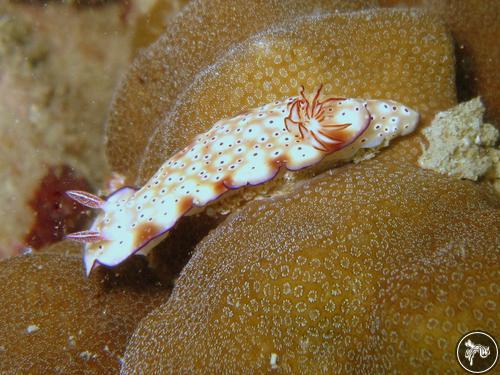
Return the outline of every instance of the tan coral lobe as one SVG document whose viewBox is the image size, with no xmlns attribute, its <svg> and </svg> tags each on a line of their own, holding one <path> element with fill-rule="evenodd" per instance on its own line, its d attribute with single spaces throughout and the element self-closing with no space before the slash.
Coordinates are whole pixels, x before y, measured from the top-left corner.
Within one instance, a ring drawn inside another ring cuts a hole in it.
<svg viewBox="0 0 500 375">
<path fill-rule="evenodd" d="M 171 21 L 160 39 L 143 53 L 138 55 L 117 92 L 109 114 L 107 137 L 107 154 L 113 170 L 125 174 L 133 183 L 144 150 L 153 131 L 159 124 L 165 114 L 172 109 L 177 99 L 192 82 L 199 72 L 215 62 L 219 55 L 235 44 L 245 40 L 254 33 L 268 29 L 279 23 L 295 23 L 298 17 L 309 14 L 351 11 L 377 4 L 375 0 L 233 0 L 195 0 L 189 2 L 178 15 Z M 219 119 L 231 116 L 245 108 L 250 108 L 260 103 L 254 103 L 249 106 L 241 107 L 212 119 L 209 126 Z M 166 155 L 172 155 L 190 139 L 182 139 L 181 144 L 169 151 Z M 146 179 L 163 163 L 163 158 L 147 176 Z M 297 94 L 295 90 L 281 95 L 291 96 Z M 207 129 L 197 129 L 191 136 L 198 134 Z M 265 103 L 272 100 L 265 98 L 261 103 Z"/>
<path fill-rule="evenodd" d="M 43 253 L 19 256 L 0 262 L 0 293 L 2 300 L 0 304 L 0 371 L 1 375 L 40 374 L 94 375 L 118 373 L 126 343 L 140 318 L 164 301 L 170 293 L 170 289 L 158 282 L 144 260 L 138 257 L 122 267 L 112 271 L 102 269 L 86 279 L 83 275 L 80 256 L 65 256 L 60 253 L 68 251 L 76 255 L 80 253 L 79 247 L 63 242 L 45 251 L 58 253 Z"/>
<path fill-rule="evenodd" d="M 280 197 L 251 202 L 229 217 L 201 241 L 179 277 L 169 300 L 142 320 L 130 341 L 124 358 L 123 375 L 153 372 L 202 374 L 212 373 L 370 374 L 445 374 L 449 369 L 458 368 L 454 355 L 455 346 L 463 333 L 474 328 L 498 333 L 496 305 L 500 302 L 498 260 L 500 221 L 498 200 L 491 190 L 468 181 L 460 181 L 393 160 L 385 152 L 378 157 L 356 165 L 350 164 L 325 173 Z"/>
<path fill-rule="evenodd" d="M 153 131 L 146 128 L 137 129 L 132 137 L 147 137 L 149 145 L 141 150 L 139 170 L 130 167 L 126 175 L 142 186 L 164 162 L 164 155 L 173 155 L 196 135 L 206 131 L 219 119 L 229 117 L 260 104 L 296 95 L 302 83 L 311 92 L 323 82 L 324 92 L 336 96 L 356 98 L 392 99 L 407 105 L 421 113 L 421 125 L 425 126 L 436 112 L 456 104 L 453 63 L 453 51 L 450 37 L 440 20 L 423 12 L 386 9 L 300 17 L 291 22 L 255 35 L 221 54 L 216 62 L 200 72 L 190 84 L 185 87 L 170 110 L 164 113 Z M 387 152 L 393 153 L 398 160 L 416 160 L 420 150 L 420 138 L 417 133 L 396 142 Z M 109 146 L 115 157 L 125 161 L 128 144 L 126 140 Z M 154 53 L 162 60 L 168 52 L 159 50 Z M 144 62 L 141 67 L 147 71 L 149 65 Z"/>
</svg>

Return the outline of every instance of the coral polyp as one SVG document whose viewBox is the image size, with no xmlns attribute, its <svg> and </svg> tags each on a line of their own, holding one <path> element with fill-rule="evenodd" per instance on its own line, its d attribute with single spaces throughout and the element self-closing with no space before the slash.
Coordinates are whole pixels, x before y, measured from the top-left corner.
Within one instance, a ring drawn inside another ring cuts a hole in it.
<svg viewBox="0 0 500 375">
<path fill-rule="evenodd" d="M 359 149 L 386 146 L 394 137 L 407 134 L 414 130 L 418 122 L 418 113 L 395 101 L 329 97 L 321 98 L 321 86 L 309 100 L 301 87 L 300 96 L 273 102 L 237 115 L 231 119 L 218 121 L 208 132 L 199 135 L 188 145 L 165 162 L 150 180 L 139 190 L 127 187 L 118 190 L 104 201 L 88 193 L 75 191 L 68 192 L 69 196 L 84 205 L 102 210 L 89 230 L 68 235 L 72 239 L 86 243 L 84 260 L 87 274 L 97 265 L 115 266 L 140 250 L 145 253 L 164 238 L 181 216 L 199 212 L 230 190 L 267 183 L 284 170 L 295 171 L 321 164 L 333 167 L 341 161 L 350 161 Z"/>
</svg>

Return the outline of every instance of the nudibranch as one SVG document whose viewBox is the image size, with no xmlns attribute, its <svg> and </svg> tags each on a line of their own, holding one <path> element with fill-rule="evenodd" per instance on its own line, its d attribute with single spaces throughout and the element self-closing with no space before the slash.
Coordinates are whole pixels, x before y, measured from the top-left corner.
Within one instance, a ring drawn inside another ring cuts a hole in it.
<svg viewBox="0 0 500 375">
<path fill-rule="evenodd" d="M 195 137 L 192 142 L 165 162 L 151 179 L 139 190 L 126 186 L 117 190 L 104 200 L 94 195 L 80 191 L 68 191 L 68 195 L 85 206 L 101 210 L 89 230 L 66 235 L 71 239 L 85 243 L 84 260 L 87 275 L 97 265 L 116 266 L 135 253 L 149 250 L 164 238 L 181 216 L 199 212 L 228 191 L 252 185 L 259 185 L 271 180 L 279 173 L 287 170 L 294 171 L 320 164 L 333 166 L 342 161 L 350 161 L 359 149 L 384 146 L 395 137 L 408 134 L 416 128 L 419 117 L 417 112 L 399 103 L 389 100 L 369 100 L 334 97 L 321 98 L 321 87 L 312 95 L 305 95 L 303 86 L 298 96 L 275 102 L 247 111 L 229 119 L 219 121 L 208 131 Z"/>
</svg>

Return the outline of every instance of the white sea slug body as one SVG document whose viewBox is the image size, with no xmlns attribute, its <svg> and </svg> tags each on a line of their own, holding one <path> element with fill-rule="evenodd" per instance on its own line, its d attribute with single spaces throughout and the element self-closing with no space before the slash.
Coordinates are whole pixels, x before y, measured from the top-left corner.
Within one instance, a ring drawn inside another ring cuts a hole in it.
<svg viewBox="0 0 500 375">
<path fill-rule="evenodd" d="M 302 88 L 299 96 L 271 103 L 235 116 L 231 119 L 218 121 L 210 130 L 197 136 L 190 144 L 167 160 L 150 180 L 139 190 L 127 187 L 118 190 L 105 200 L 84 192 L 74 191 L 67 192 L 71 197 L 84 205 L 102 210 L 89 230 L 68 235 L 72 239 L 85 242 L 84 262 L 88 274 L 96 265 L 114 266 L 122 262 L 134 253 L 151 248 L 164 238 L 180 217 L 189 213 L 198 212 L 227 191 L 250 185 L 262 184 L 274 178 L 281 169 L 298 170 L 318 164 L 330 163 L 335 166 L 340 160 L 349 161 L 359 149 L 385 145 L 394 137 L 412 132 L 418 123 L 418 113 L 394 101 L 368 100 L 345 98 L 320 98 L 320 87 L 313 97 L 307 98 Z"/>
</svg>

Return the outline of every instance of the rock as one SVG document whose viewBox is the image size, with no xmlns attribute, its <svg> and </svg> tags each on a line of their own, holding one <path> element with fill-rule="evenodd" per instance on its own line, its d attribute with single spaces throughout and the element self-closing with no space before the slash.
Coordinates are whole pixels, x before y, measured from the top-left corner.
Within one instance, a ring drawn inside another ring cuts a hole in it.
<svg viewBox="0 0 500 375">
<path fill-rule="evenodd" d="M 458 105 L 447 111 L 438 113 L 432 122 L 430 127 L 426 128 L 423 133 L 426 137 L 428 144 L 418 161 L 419 165 L 423 168 L 434 170 L 441 173 L 460 178 L 464 178 L 476 181 L 480 177 L 484 175 L 491 169 L 496 169 L 495 163 L 498 163 L 498 149 L 494 148 L 499 136 L 499 131 L 493 125 L 483 122 L 484 108 L 479 98 Z"/>
</svg>

